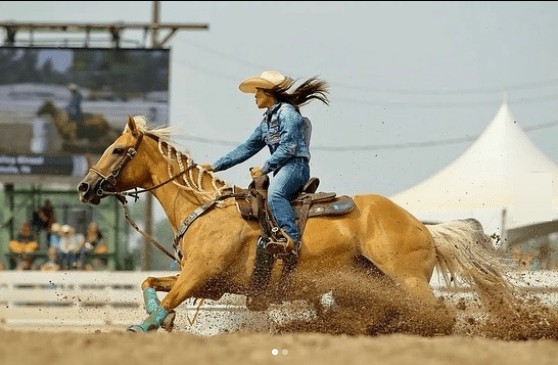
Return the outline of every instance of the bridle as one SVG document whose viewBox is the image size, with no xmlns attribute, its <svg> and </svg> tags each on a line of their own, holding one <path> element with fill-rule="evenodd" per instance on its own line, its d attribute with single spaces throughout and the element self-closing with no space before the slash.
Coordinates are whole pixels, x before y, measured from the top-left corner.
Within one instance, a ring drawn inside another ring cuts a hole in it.
<svg viewBox="0 0 558 365">
<path fill-rule="evenodd" d="M 122 170 L 131 159 L 136 156 L 138 150 L 144 136 L 144 132 L 140 132 L 135 144 L 133 147 L 129 147 L 126 153 L 109 175 L 104 175 L 95 165 L 90 168 L 91 171 L 98 175 L 101 179 L 96 189 L 96 195 L 100 197 L 109 195 L 113 195 L 120 199 L 120 197 L 131 196 L 137 201 L 139 199 L 138 194 L 151 191 L 160 187 L 174 180 L 187 172 L 197 165 L 194 164 L 189 166 L 161 183 L 146 189 L 138 190 L 136 187 L 134 192 L 116 192 L 116 179 Z M 158 139 L 154 136 L 148 134 L 150 138 Z"/>
<path fill-rule="evenodd" d="M 140 133 L 133 147 L 129 147 L 125 155 L 121 159 L 116 166 L 107 177 L 94 165 L 89 170 L 93 172 L 98 175 L 101 179 L 96 189 L 95 193 L 101 197 L 107 195 L 117 195 L 115 186 L 116 184 L 116 179 L 122 170 L 129 161 L 136 155 L 145 133 Z M 108 188 L 112 188 L 112 191 L 107 191 L 107 185 L 108 183 Z"/>
</svg>

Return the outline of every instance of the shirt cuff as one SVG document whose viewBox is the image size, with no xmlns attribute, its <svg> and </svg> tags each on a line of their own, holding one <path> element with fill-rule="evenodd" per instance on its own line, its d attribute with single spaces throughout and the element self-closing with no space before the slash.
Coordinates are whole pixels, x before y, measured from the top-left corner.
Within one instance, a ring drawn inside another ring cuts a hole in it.
<svg viewBox="0 0 558 365">
<path fill-rule="evenodd" d="M 269 168 L 270 168 L 268 163 L 266 162 L 262 165 L 261 172 L 264 174 L 268 174 L 270 172 Z"/>
</svg>

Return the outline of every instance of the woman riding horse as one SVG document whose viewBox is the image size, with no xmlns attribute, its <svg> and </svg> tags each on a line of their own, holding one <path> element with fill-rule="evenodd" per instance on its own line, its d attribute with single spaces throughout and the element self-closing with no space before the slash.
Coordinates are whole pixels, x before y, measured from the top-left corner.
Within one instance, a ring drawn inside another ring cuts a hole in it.
<svg viewBox="0 0 558 365">
<path fill-rule="evenodd" d="M 484 304 L 502 307 L 509 298 L 510 287 L 499 271 L 498 258 L 491 249 L 491 240 L 476 221 L 456 221 L 426 226 L 408 212 L 385 197 L 375 194 L 353 195 L 354 207 L 349 213 L 338 216 L 319 216 L 308 219 L 303 235 L 304 244 L 299 250 L 299 262 L 292 274 L 286 290 L 282 290 L 282 261 L 273 267 L 269 289 L 264 293 L 271 303 L 304 300 L 319 304 L 322 295 L 332 292 L 336 305 L 335 313 L 318 311 L 318 319 L 344 329 L 340 332 L 360 334 L 378 334 L 393 323 L 393 331 L 429 335 L 451 332 L 456 316 L 450 311 L 438 310 L 445 305 L 439 302 L 429 284 L 435 267 L 471 282 Z M 126 191 L 140 187 L 154 195 L 164 210 L 175 233 L 175 246 L 181 270 L 179 274 L 161 278 L 149 277 L 141 284 L 148 317 L 140 324 L 129 327 L 130 331 L 142 332 L 156 330 L 162 326 L 171 329 L 175 309 L 188 298 L 218 299 L 226 293 L 250 296 L 254 294 L 251 287 L 256 254 L 255 240 L 261 234 L 258 222 L 244 219 L 239 212 L 229 184 L 216 178 L 171 144 L 168 129 L 148 130 L 142 118 L 129 116 L 125 130 L 105 151 L 77 187 L 81 203 L 97 204 L 106 196 L 116 196 L 124 203 Z M 343 325 L 350 323 L 358 328 L 352 332 Z M 156 291 L 168 292 L 160 302 Z"/>
<path fill-rule="evenodd" d="M 256 154 L 267 145 L 271 154 L 262 167 L 252 167 L 250 172 L 253 179 L 272 172 L 274 177 L 269 186 L 267 193 L 267 198 L 271 212 L 281 230 L 283 237 L 267 243 L 266 248 L 272 252 L 278 251 L 287 254 L 290 262 L 296 261 L 301 242 L 301 236 L 291 205 L 291 199 L 304 185 L 310 177 L 309 163 L 311 155 L 309 150 L 312 127 L 310 120 L 301 116 L 300 107 L 316 98 L 327 105 L 327 83 L 314 78 L 308 79 L 291 94 L 286 91 L 293 86 L 294 80 L 287 78 L 278 71 L 265 71 L 258 77 L 247 78 L 240 83 L 239 88 L 242 92 L 255 94 L 255 101 L 258 108 L 267 110 L 262 121 L 245 142 L 241 144 L 211 165 L 205 164 L 201 165 L 207 170 L 216 172 L 225 170 L 245 161 Z"/>
</svg>

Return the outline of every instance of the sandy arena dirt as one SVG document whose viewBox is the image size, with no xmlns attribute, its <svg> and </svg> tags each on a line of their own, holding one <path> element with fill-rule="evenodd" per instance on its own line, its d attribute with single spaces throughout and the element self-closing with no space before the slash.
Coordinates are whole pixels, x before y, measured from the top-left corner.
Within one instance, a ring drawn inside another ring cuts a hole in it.
<svg viewBox="0 0 558 365">
<path fill-rule="evenodd" d="M 521 298 L 517 293 L 511 303 L 501 303 L 489 311 L 483 311 L 481 300 L 444 301 L 450 313 L 457 313 L 457 321 L 453 327 L 439 308 L 421 309 L 410 303 L 396 303 L 398 295 L 383 291 L 375 294 L 384 299 L 374 302 L 374 312 L 390 313 L 386 308 L 410 309 L 411 315 L 406 317 L 392 315 L 390 320 L 375 328 L 373 337 L 360 333 L 371 329 L 361 327 L 361 320 L 354 321 L 356 312 L 368 313 L 356 295 L 351 297 L 355 302 L 353 313 L 330 313 L 311 325 L 294 322 L 277 326 L 270 331 L 256 332 L 247 327 L 239 332 L 205 336 L 194 335 L 177 329 L 170 333 L 163 330 L 143 334 L 126 332 L 124 328 L 10 328 L 0 324 L 0 364 L 19 365 L 33 364 L 88 365 L 194 364 L 198 365 L 239 364 L 268 364 L 283 363 L 292 365 L 325 364 L 413 364 L 417 365 L 516 364 L 555 364 L 558 360 L 558 316 L 555 308 L 548 308 L 537 300 Z M 444 332 L 449 329 L 449 333 L 432 335 L 431 330 Z M 368 289 L 359 294 L 369 297 Z"/>
<path fill-rule="evenodd" d="M 12 330 L 0 330 L 0 364 L 29 364 L 86 365 L 111 364 L 126 365 L 155 364 L 267 364 L 282 363 L 294 365 L 323 364 L 407 364 L 426 365 L 449 364 L 453 365 L 482 364 L 555 364 L 558 357 L 558 343 L 553 339 L 543 339 L 520 341 L 499 340 L 477 336 L 452 335 L 426 338 L 421 336 L 398 334 L 373 337 L 306 333 L 279 335 L 248 333 L 223 334 L 211 337 L 201 337 L 188 334 L 162 332 L 142 334 L 127 333 L 122 331 L 100 331 L 88 333 L 69 331 L 52 332 Z"/>
</svg>

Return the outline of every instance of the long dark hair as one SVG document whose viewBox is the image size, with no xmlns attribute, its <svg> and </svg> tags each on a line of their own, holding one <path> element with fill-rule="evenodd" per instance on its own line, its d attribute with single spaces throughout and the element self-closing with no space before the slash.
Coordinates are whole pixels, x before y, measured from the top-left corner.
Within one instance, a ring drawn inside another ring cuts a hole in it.
<svg viewBox="0 0 558 365">
<path fill-rule="evenodd" d="M 321 100 L 325 105 L 329 105 L 329 101 L 327 96 L 329 93 L 329 87 L 328 83 L 315 77 L 311 77 L 304 82 L 291 93 L 286 92 L 295 84 L 295 79 L 288 78 L 280 85 L 266 91 L 274 96 L 279 102 L 286 102 L 293 105 L 297 109 L 313 100 Z"/>
</svg>

